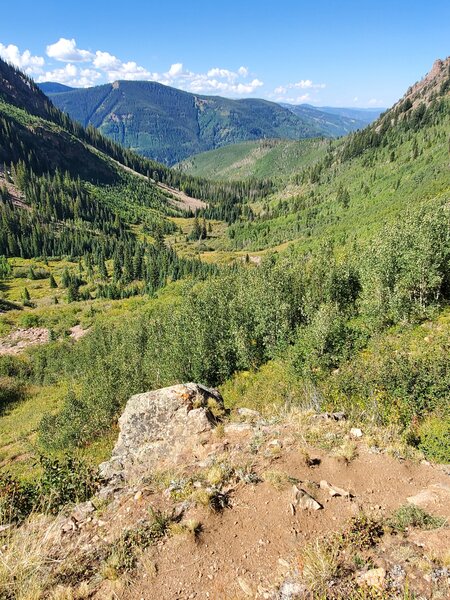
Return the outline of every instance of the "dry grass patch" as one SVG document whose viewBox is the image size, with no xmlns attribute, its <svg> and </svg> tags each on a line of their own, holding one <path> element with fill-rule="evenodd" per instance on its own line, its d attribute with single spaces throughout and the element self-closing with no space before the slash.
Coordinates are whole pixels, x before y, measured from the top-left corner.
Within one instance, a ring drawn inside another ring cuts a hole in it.
<svg viewBox="0 0 450 600">
<path fill-rule="evenodd" d="M 44 597 L 45 592 L 51 584 L 52 553 L 58 543 L 60 528 L 57 521 L 42 515 L 32 515 L 21 527 L 8 530 L 0 537 L 0 598 L 12 598 L 16 600 L 37 600 Z"/>
</svg>

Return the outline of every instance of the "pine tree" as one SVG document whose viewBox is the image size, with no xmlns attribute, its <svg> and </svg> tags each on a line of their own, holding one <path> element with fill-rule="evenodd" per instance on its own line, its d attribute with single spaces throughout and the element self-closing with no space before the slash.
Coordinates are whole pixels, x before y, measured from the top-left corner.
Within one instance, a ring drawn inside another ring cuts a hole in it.
<svg viewBox="0 0 450 600">
<path fill-rule="evenodd" d="M 66 266 L 63 271 L 61 279 L 61 283 L 62 287 L 67 288 L 68 288 L 69 285 L 71 281 L 71 276 Z"/>
<path fill-rule="evenodd" d="M 31 297 L 29 292 L 27 288 L 25 287 L 23 290 L 22 295 L 22 299 L 24 306 L 28 306 L 30 305 Z"/>
</svg>

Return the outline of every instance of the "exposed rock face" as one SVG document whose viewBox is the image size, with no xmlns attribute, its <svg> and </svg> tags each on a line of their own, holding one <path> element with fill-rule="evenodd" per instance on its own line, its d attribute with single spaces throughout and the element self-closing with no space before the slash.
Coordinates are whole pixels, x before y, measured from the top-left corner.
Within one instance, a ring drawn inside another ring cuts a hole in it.
<svg viewBox="0 0 450 600">
<path fill-rule="evenodd" d="M 127 481 L 136 480 L 148 474 L 156 468 L 160 469 L 169 464 L 174 465 L 200 443 L 202 434 L 209 432 L 217 423 L 213 413 L 224 411 L 222 398 L 218 392 L 195 383 L 186 383 L 132 396 L 119 420 L 120 432 L 110 460 L 100 465 L 100 474 L 107 480 L 121 479 Z"/>
</svg>

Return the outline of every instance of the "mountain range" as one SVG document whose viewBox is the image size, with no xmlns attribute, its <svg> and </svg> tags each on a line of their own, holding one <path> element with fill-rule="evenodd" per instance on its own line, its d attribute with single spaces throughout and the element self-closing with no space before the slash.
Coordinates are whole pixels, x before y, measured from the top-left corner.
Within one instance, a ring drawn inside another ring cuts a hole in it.
<svg viewBox="0 0 450 600">
<path fill-rule="evenodd" d="M 109 138 L 149 158 L 171 165 L 195 154 L 243 141 L 271 138 L 295 140 L 314 137 L 338 137 L 365 126 L 368 120 L 364 118 L 331 113 L 308 106 L 284 106 L 262 99 L 243 99 L 235 100 L 214 96 L 196 95 L 154 82 L 146 81 L 117 81 L 110 84 L 81 89 L 75 89 L 50 82 L 40 84 L 41 89 L 51 98 L 54 104 L 84 126 L 92 125 Z"/>
</svg>

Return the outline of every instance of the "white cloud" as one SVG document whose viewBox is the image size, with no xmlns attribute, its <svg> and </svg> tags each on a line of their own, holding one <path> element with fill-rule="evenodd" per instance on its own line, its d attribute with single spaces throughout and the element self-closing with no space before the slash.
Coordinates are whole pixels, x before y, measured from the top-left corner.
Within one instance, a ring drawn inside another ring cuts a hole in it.
<svg viewBox="0 0 450 600">
<path fill-rule="evenodd" d="M 115 56 L 107 52 L 97 50 L 95 54 L 95 57 L 92 62 L 93 66 L 103 72 L 109 82 L 117 80 L 142 80 L 149 79 L 152 74 L 143 67 L 138 65 L 135 61 L 123 62 Z"/>
<path fill-rule="evenodd" d="M 368 103 L 370 106 L 378 106 L 382 107 L 383 105 L 383 101 L 375 98 L 373 98 L 369 100 Z"/>
<path fill-rule="evenodd" d="M 120 67 L 121 61 L 114 56 L 107 52 L 97 50 L 95 54 L 95 58 L 93 60 L 93 66 L 99 69 L 106 70 L 111 69 L 115 69 Z"/>
<path fill-rule="evenodd" d="M 255 77 L 250 78 L 249 68 L 241 65 L 236 71 L 216 66 L 199 73 L 185 69 L 182 62 L 173 63 L 165 72 L 153 72 L 133 61 L 125 62 L 109 52 L 101 50 L 91 51 L 78 48 L 75 38 L 69 39 L 61 37 L 58 41 L 45 47 L 49 60 L 46 64 L 44 57 L 34 56 L 27 50 L 21 54 L 17 46 L 5 46 L 0 43 L 0 55 L 37 77 L 38 82 L 53 81 L 76 87 L 87 87 L 104 82 L 112 82 L 116 80 L 150 80 L 198 94 L 218 94 L 234 96 L 250 95 L 263 86 L 263 82 Z M 59 67 L 58 62 L 68 63 L 63 67 Z M 86 68 L 81 68 L 80 63 L 86 63 Z"/>
<path fill-rule="evenodd" d="M 81 69 L 75 65 L 68 63 L 63 67 L 42 73 L 37 79 L 38 82 L 44 82 L 49 81 L 56 82 L 68 85 L 72 87 L 90 87 L 96 84 L 102 76 L 99 72 L 89 68 Z"/>
<path fill-rule="evenodd" d="M 176 64 L 172 64 L 168 72 L 167 71 L 167 76 L 170 78 L 174 78 L 182 74 L 183 72 L 183 64 L 181 63 L 174 63 Z"/>
<path fill-rule="evenodd" d="M 93 55 L 90 51 L 79 49 L 77 48 L 75 39 L 60 38 L 58 41 L 47 46 L 46 51 L 48 57 L 63 62 L 87 62 L 92 61 Z"/>
<path fill-rule="evenodd" d="M 27 48 L 22 54 L 16 45 L 10 44 L 6 46 L 0 43 L 0 56 L 5 60 L 13 64 L 23 70 L 29 75 L 41 73 L 45 62 L 44 58 L 40 56 L 33 56 Z"/>
<path fill-rule="evenodd" d="M 309 79 L 303 79 L 296 82 L 290 83 L 276 87 L 270 95 L 269 93 L 269 97 L 278 102 L 284 102 L 292 104 L 299 104 L 308 101 L 317 101 L 317 99 L 313 100 L 311 94 L 316 95 L 318 91 L 326 87 L 326 83 L 315 83 Z M 296 90 L 307 90 L 309 91 L 299 95 L 295 94 Z"/>
<path fill-rule="evenodd" d="M 204 93 L 240 95 L 247 94 L 252 94 L 257 89 L 263 86 L 263 82 L 256 78 L 250 81 L 248 79 L 248 69 L 245 67 L 240 67 L 237 72 L 228 69 L 216 67 L 210 69 L 205 73 L 197 73 L 184 69 L 182 63 L 176 63 L 166 72 L 161 74 L 153 73 L 151 78 L 160 83 L 177 87 L 184 90 L 194 93 Z"/>
<path fill-rule="evenodd" d="M 273 93 L 277 96 L 282 96 L 288 93 L 289 90 L 298 89 L 305 89 L 316 90 L 323 89 L 327 86 L 324 83 L 316 84 L 311 80 L 307 79 L 308 80 L 301 80 L 297 82 L 293 83 L 289 83 L 285 85 L 279 86 L 274 89 Z"/>
</svg>

